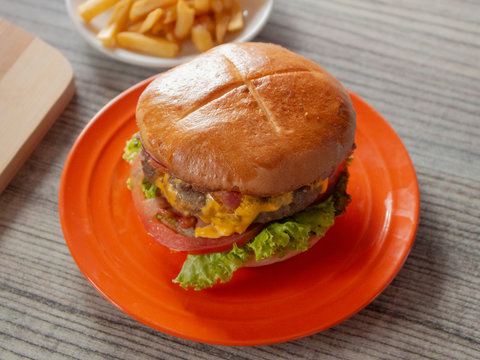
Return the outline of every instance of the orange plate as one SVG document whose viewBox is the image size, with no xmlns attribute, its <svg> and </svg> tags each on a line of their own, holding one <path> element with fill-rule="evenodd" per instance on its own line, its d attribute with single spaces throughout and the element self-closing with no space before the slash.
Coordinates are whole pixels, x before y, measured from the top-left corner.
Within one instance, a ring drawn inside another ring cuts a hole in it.
<svg viewBox="0 0 480 360">
<path fill-rule="evenodd" d="M 324 330 L 348 318 L 369 304 L 391 281 L 403 264 L 413 243 L 419 217 L 419 195 L 415 172 L 407 152 L 395 132 L 375 110 L 355 95 L 351 95 L 357 114 L 357 130 L 355 158 L 351 166 L 351 177 L 348 189 L 353 199 L 347 211 L 328 232 L 324 239 L 307 252 L 281 263 L 259 268 L 245 268 L 236 272 L 231 282 L 204 291 L 184 290 L 172 282 L 181 268 L 185 255 L 171 252 L 147 235 L 133 207 L 130 192 L 125 188 L 130 166 L 120 158 L 126 141 L 137 131 L 134 119 L 135 108 L 138 97 L 152 78 L 125 91 L 102 109 L 79 136 L 67 159 L 60 184 L 59 213 L 66 241 L 72 255 L 84 275 L 103 296 L 127 314 L 145 324 L 168 334 L 199 342 L 228 345 L 259 345 L 291 340 Z"/>
</svg>

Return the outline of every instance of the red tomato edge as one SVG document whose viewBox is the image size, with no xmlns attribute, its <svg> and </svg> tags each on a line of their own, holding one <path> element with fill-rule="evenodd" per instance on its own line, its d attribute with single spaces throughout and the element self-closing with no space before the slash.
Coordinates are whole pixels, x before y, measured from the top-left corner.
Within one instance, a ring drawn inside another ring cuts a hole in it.
<svg viewBox="0 0 480 360">
<path fill-rule="evenodd" d="M 239 247 L 242 246 L 256 236 L 262 229 L 266 225 L 260 224 L 253 224 L 242 234 L 235 234 L 218 238 L 190 237 L 185 236 L 175 231 L 160 221 L 155 218 L 159 208 L 157 199 L 145 199 L 144 195 L 141 188 L 144 176 L 141 164 L 140 155 L 137 155 L 131 165 L 130 182 L 133 202 L 139 216 L 148 234 L 161 244 L 172 250 L 192 254 L 201 254 L 221 252 L 231 250 L 234 243 Z"/>
</svg>

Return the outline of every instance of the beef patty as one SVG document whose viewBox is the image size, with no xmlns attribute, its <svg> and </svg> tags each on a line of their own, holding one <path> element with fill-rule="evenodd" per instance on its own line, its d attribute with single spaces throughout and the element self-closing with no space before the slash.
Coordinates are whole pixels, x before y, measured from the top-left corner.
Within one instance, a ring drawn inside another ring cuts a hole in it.
<svg viewBox="0 0 480 360">
<path fill-rule="evenodd" d="M 311 188 L 310 186 L 304 186 L 292 192 L 292 202 L 279 208 L 278 210 L 271 212 L 261 212 L 254 221 L 254 223 L 266 223 L 292 215 L 304 209 L 315 201 L 319 196 L 323 186 Z M 181 199 L 183 204 L 188 204 L 188 214 L 183 215 L 192 215 L 198 217 L 202 214 L 202 208 L 206 205 L 207 193 L 199 191 L 189 184 L 171 175 L 170 174 L 168 181 L 177 194 L 180 200 Z M 159 171 L 154 164 L 153 160 L 142 150 L 142 163 L 144 175 L 147 180 L 154 183 Z M 264 201 L 268 201 L 267 197 Z"/>
</svg>

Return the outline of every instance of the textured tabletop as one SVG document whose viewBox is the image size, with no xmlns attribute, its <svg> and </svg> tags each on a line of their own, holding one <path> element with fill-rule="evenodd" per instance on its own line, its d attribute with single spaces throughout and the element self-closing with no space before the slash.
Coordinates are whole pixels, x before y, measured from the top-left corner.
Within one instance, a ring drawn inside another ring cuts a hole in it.
<svg viewBox="0 0 480 360">
<path fill-rule="evenodd" d="M 92 49 L 74 29 L 62 0 L 0 0 L 0 16 L 34 34 L 55 47 L 73 64 L 77 93 L 43 140 L 0 197 L 0 359 L 40 359 L 72 358 L 77 359 L 347 359 L 379 358 L 386 359 L 480 359 L 480 7 L 480 1 L 472 0 L 380 0 L 306 0 L 298 1 L 276 0 L 270 20 L 255 40 L 278 43 L 319 63 L 382 114 L 401 138 L 411 157 L 418 177 L 421 201 L 420 221 L 414 246 L 404 266 L 390 285 L 372 303 L 352 317 L 324 332 L 290 342 L 252 347 L 232 347 L 201 344 L 164 334 L 135 321 L 112 305 L 93 288 L 77 267 L 65 243 L 58 215 L 58 191 L 63 165 L 76 138 L 89 121 L 107 102 L 127 88 L 152 75 L 158 71 L 117 62 Z"/>
</svg>

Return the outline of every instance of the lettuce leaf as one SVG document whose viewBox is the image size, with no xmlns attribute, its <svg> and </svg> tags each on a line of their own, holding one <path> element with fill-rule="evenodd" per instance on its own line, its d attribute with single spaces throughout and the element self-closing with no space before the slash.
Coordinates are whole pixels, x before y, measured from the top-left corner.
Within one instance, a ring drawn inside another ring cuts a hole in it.
<svg viewBox="0 0 480 360">
<path fill-rule="evenodd" d="M 308 241 L 312 235 L 323 236 L 334 223 L 335 217 L 343 213 L 350 200 L 350 196 L 346 192 L 346 186 L 348 178 L 348 172 L 344 171 L 336 186 L 334 191 L 328 199 L 321 203 L 313 205 L 291 217 L 271 223 L 256 236 L 253 240 L 239 248 L 235 244 L 233 249 L 225 252 L 199 255 L 188 255 L 178 276 L 172 281 L 187 289 L 192 286 L 195 290 L 200 290 L 214 286 L 219 281 L 223 284 L 231 279 L 234 272 L 243 266 L 250 256 L 254 256 L 258 260 L 276 256 L 283 257 L 289 250 L 298 251 L 306 251 L 310 246 Z"/>
<path fill-rule="evenodd" d="M 310 246 L 308 241 L 313 234 L 322 237 L 330 226 L 334 225 L 335 213 L 335 206 L 331 197 L 320 204 L 311 206 L 302 212 L 298 213 L 284 222 L 274 222 L 269 225 L 250 242 L 245 245 L 252 250 L 257 261 L 275 256 L 283 257 L 289 251 L 306 251 Z"/>
<path fill-rule="evenodd" d="M 141 187 L 143 192 L 146 199 L 151 199 L 156 197 L 157 195 L 158 187 L 149 182 L 148 180 L 144 179 Z"/>
<path fill-rule="evenodd" d="M 140 150 L 141 150 L 141 143 L 137 133 L 133 135 L 131 139 L 126 142 L 126 144 L 122 158 L 131 164 Z"/>
<path fill-rule="evenodd" d="M 250 255 L 244 247 L 238 248 L 234 243 L 234 248 L 226 252 L 197 255 L 188 255 L 184 263 L 181 271 L 177 277 L 173 282 L 177 283 L 184 288 L 194 287 L 195 290 L 201 290 L 215 285 L 219 281 L 223 283 L 230 281 L 234 272 L 242 266 Z"/>
<path fill-rule="evenodd" d="M 124 160 L 131 164 L 141 149 L 142 147 L 138 132 L 132 136 L 131 140 L 127 140 L 122 157 Z M 147 199 L 155 198 L 157 195 L 158 187 L 153 184 L 144 178 L 141 187 L 145 197 Z M 131 189 L 130 177 L 127 180 L 127 187 L 130 191 Z"/>
</svg>

